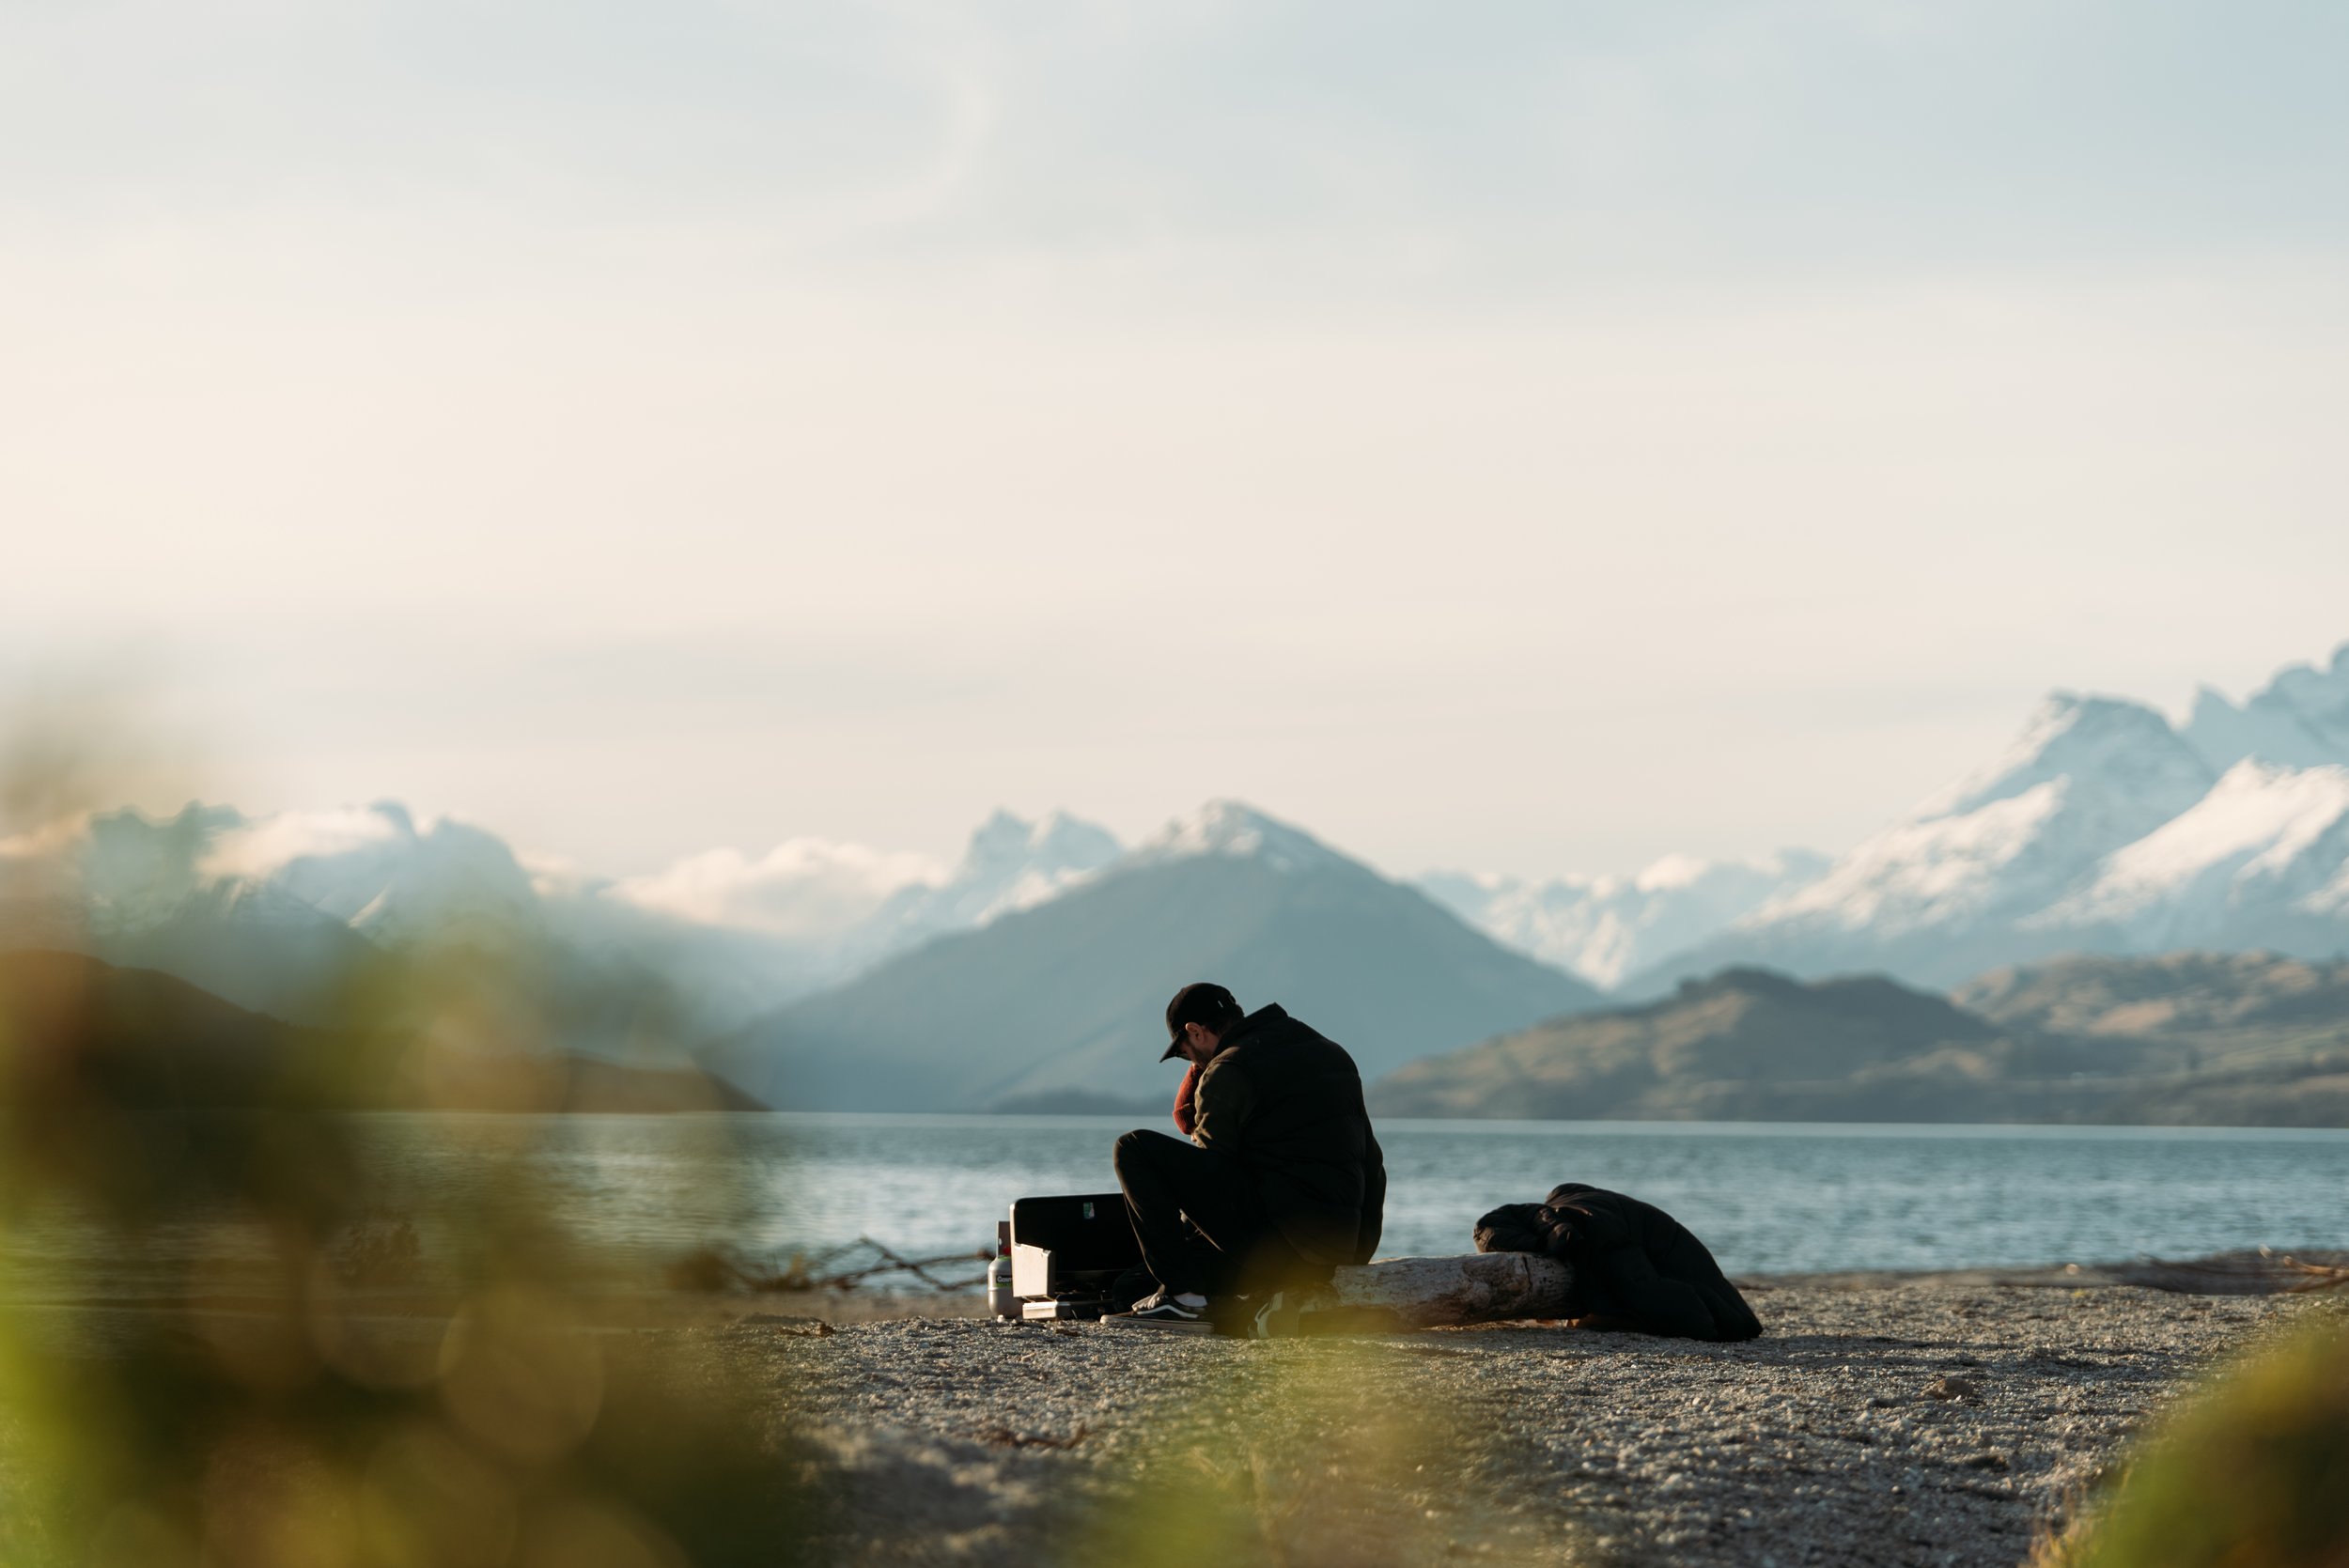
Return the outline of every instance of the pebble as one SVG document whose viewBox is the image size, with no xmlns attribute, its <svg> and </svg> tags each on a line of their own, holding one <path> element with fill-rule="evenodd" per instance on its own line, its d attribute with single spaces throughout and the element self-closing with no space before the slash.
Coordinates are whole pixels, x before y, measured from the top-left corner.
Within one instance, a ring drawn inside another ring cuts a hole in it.
<svg viewBox="0 0 2349 1568">
<path fill-rule="evenodd" d="M 2122 1285 L 2063 1292 L 1914 1276 L 1856 1283 L 1782 1279 L 1750 1290 L 1767 1333 L 1750 1344 L 1718 1346 L 1545 1326 L 1491 1326 L 1362 1339 L 1255 1342 L 1073 1326 L 912 1318 L 851 1325 L 819 1338 L 783 1323 L 739 1325 L 725 1343 L 786 1391 L 788 1421 L 815 1443 L 842 1504 L 826 1549 L 839 1561 L 1024 1565 L 1066 1557 L 1151 1488 L 1221 1485 L 1247 1501 L 1266 1559 L 1291 1562 L 1437 1561 L 1471 1553 L 1496 1560 L 1595 1564 L 2000 1565 L 2017 1564 L 2128 1441 L 2210 1362 L 2272 1334 L 2311 1305 L 2298 1296 L 2195 1298 Z"/>
</svg>

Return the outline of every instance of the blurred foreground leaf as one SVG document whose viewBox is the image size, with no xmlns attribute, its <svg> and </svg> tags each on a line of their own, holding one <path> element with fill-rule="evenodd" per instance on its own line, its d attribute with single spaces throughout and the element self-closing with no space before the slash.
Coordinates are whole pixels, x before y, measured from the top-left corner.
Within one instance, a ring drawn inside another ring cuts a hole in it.
<svg viewBox="0 0 2349 1568">
<path fill-rule="evenodd" d="M 2332 1568 L 2349 1562 L 2349 1313 L 2324 1309 L 2290 1339 L 2230 1368 L 2165 1421 L 2129 1457 L 2113 1490 L 2065 1535 L 2045 1544 L 2033 1559 L 2040 1568 Z"/>
<path fill-rule="evenodd" d="M 1070 1560 L 1168 1568 L 1198 1563 L 1278 1564 L 1284 1568 L 1361 1568 L 1465 1560 L 1514 1566 L 1587 1564 L 1603 1560 L 1591 1540 L 1554 1514 L 1524 1514 L 1508 1506 L 1516 1493 L 1503 1471 L 1520 1456 L 1500 1454 L 1474 1440 L 1469 1413 L 1377 1352 L 1372 1342 L 1268 1343 L 1223 1386 L 1189 1389 L 1179 1405 L 1163 1406 L 1134 1456 L 1092 1509 Z"/>
<path fill-rule="evenodd" d="M 391 1085 L 412 1097 L 548 1110 L 537 987 L 478 940 L 465 964 L 385 959 L 352 985 L 340 1017 L 272 1056 L 233 1112 L 173 1106 L 185 1068 L 206 1050 L 235 1067 L 243 1035 L 204 1033 L 209 1015 L 163 986 L 64 954 L 0 960 L 0 1561 L 14 1567 L 213 1568 L 697 1568 L 794 1560 L 808 1513 L 772 1389 L 747 1389 L 723 1374 L 708 1338 L 656 1320 L 640 1260 L 598 1254 L 538 1179 L 531 1143 L 557 1124 L 543 1115 L 484 1118 L 479 1168 L 460 1181 L 425 1181 L 412 1210 L 386 1212 L 370 1184 L 383 1119 L 322 1107 L 366 1107 Z"/>
</svg>

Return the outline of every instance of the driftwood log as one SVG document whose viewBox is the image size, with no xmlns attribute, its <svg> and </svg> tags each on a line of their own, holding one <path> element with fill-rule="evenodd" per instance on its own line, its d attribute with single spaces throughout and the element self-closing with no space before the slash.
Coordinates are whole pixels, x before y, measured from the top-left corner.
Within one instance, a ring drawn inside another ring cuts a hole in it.
<svg viewBox="0 0 2349 1568">
<path fill-rule="evenodd" d="M 1563 1308 L 1572 1276 L 1566 1264 L 1537 1254 L 1498 1252 L 1436 1257 L 1406 1257 L 1378 1260 L 1365 1265 L 1337 1267 L 1329 1290 L 1301 1306 L 1306 1317 L 1328 1314 L 1353 1327 L 1386 1326 L 1408 1328 L 1556 1316 Z"/>
</svg>

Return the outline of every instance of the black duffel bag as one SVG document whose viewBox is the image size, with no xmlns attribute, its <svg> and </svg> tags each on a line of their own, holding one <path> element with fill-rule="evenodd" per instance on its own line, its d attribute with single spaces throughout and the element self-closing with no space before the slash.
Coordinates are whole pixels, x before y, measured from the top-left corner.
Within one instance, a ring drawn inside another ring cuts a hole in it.
<svg viewBox="0 0 2349 1568">
<path fill-rule="evenodd" d="M 1750 1341 L 1762 1333 L 1761 1322 L 1701 1241 L 1666 1211 L 1631 1197 L 1577 1183 L 1553 1188 L 1545 1203 L 1502 1205 L 1479 1219 L 1473 1238 L 1480 1252 L 1512 1251 L 1546 1254 L 1569 1265 L 1574 1281 L 1566 1313 L 1587 1327 L 1716 1342 Z"/>
</svg>

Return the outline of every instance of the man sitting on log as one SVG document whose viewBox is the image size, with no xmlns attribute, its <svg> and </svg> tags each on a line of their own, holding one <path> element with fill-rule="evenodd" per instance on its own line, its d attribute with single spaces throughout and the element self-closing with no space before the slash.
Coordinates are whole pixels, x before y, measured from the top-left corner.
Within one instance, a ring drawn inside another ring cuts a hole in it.
<svg viewBox="0 0 2349 1568">
<path fill-rule="evenodd" d="M 1473 1237 L 1479 1252 L 1509 1251 L 1545 1253 L 1569 1265 L 1573 1286 L 1563 1314 L 1582 1327 L 1720 1342 L 1750 1340 L 1763 1332 L 1759 1320 L 1699 1239 L 1668 1213 L 1636 1199 L 1576 1182 L 1555 1187 L 1543 1204 L 1512 1204 L 1492 1211 L 1478 1220 Z"/>
<path fill-rule="evenodd" d="M 1175 1114 L 1190 1142 L 1144 1129 L 1127 1133 L 1115 1144 L 1115 1168 L 1146 1269 L 1158 1287 L 1127 1312 L 1103 1320 L 1116 1326 L 1207 1327 L 1212 1296 L 1252 1296 L 1289 1285 L 1327 1281 L 1334 1265 L 1367 1262 L 1380 1234 L 1386 1182 L 1382 1156 L 1367 1116 L 1359 1071 L 1347 1052 L 1274 1004 L 1245 1015 L 1229 989 L 1202 982 L 1180 989 L 1165 1010 L 1170 1043 L 1161 1060 L 1185 1057 L 1191 1064 Z"/>
</svg>

